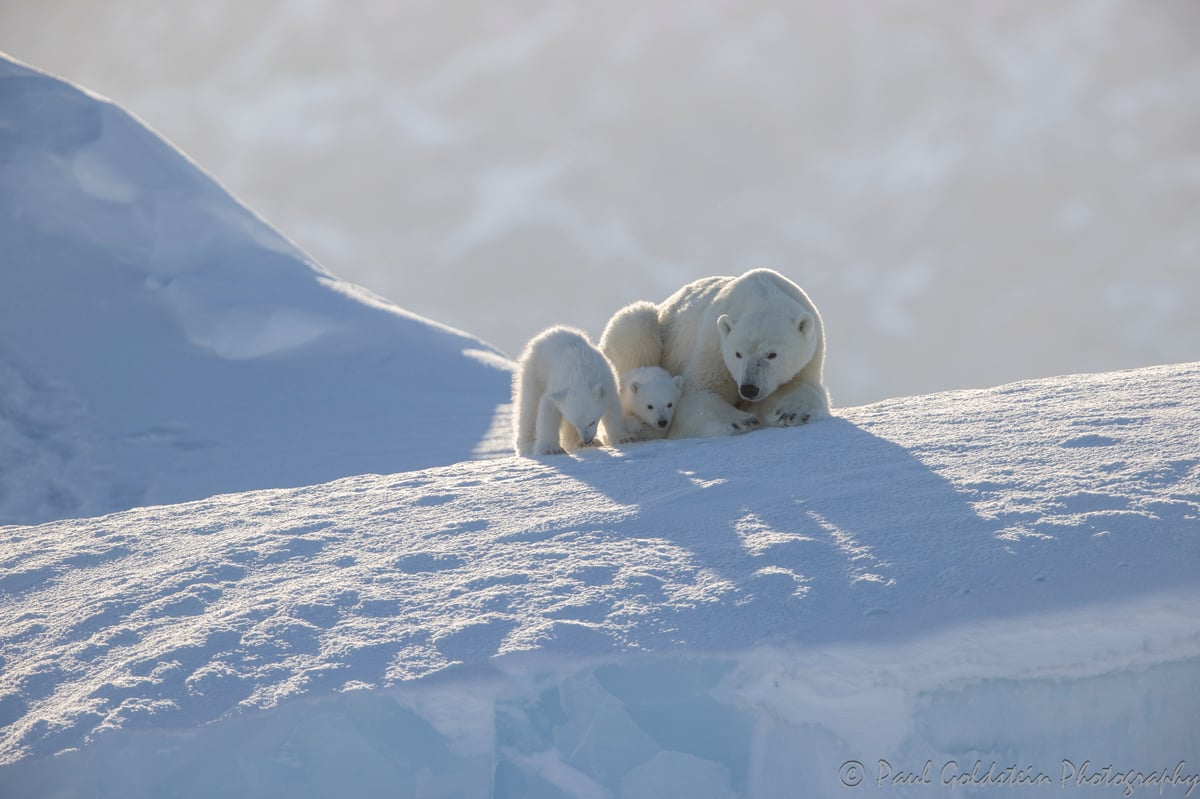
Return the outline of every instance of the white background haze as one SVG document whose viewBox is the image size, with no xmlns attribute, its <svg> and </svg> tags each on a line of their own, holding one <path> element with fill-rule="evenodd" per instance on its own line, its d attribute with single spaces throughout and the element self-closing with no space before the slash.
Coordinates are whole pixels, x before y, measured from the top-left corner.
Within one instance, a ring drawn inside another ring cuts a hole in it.
<svg viewBox="0 0 1200 799">
<path fill-rule="evenodd" d="M 187 5 L 114 0 L 98 15 L 88 3 L 51 1 L 0 4 L 0 51 L 119 99 L 336 274 L 419 313 L 477 334 L 512 356 L 537 330 L 560 321 L 598 332 L 614 309 L 637 297 L 659 300 L 693 278 L 768 265 L 804 285 L 826 317 L 830 343 L 828 380 L 836 405 L 1057 373 L 1121 368 L 1197 358 L 1200 236 L 1200 7 L 1184 0 L 997 4 L 768 2 L 404 2 L 214 2 Z"/>
</svg>

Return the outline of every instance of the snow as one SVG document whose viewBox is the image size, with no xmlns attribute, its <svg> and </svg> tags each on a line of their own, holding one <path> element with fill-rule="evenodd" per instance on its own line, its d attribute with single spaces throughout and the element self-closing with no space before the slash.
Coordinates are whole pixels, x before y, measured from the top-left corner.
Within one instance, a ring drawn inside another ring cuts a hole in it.
<svg viewBox="0 0 1200 799">
<path fill-rule="evenodd" d="M 506 358 L 476 338 L 413 315 L 327 273 L 175 150 L 116 105 L 5 59 L 0 66 L 0 242 L 6 260 L 0 283 L 0 523 L 42 521 L 257 488 L 302 485 L 365 472 L 395 472 L 503 452 L 511 367 Z"/>
<path fill-rule="evenodd" d="M 153 795 L 167 783 L 189 795 L 229 794 L 242 784 L 299 795 L 383 795 L 387 786 L 411 785 L 409 796 L 657 796 L 662 783 L 706 785 L 699 795 L 774 796 L 802 783 L 816 795 L 835 795 L 840 762 L 1010 761 L 1058 774 L 1059 759 L 1084 756 L 1149 770 L 1196 752 L 1200 706 L 1200 537 L 1200 461 L 1193 421 L 1200 412 L 1200 364 L 1028 382 L 990 390 L 933 395 L 844 410 L 828 423 L 717 440 L 656 442 L 545 460 L 492 459 L 385 476 L 363 475 L 301 488 L 260 491 L 32 527 L 4 527 L 3 684 L 5 781 L 20 795 L 112 785 L 91 795 Z M 132 777 L 124 770 L 152 753 L 154 764 Z M 211 773 L 213 760 L 238 763 L 234 770 Z"/>
<path fill-rule="evenodd" d="M 112 104 L 10 62 L 0 66 L 0 237 L 17 266 L 0 273 L 0 459 L 9 525 L 0 526 L 0 797 L 29 797 L 768 797 L 874 795 L 1190 795 L 1200 784 L 1200 431 L 1200 362 L 1050 378 L 838 409 L 828 421 L 724 439 L 657 441 L 536 460 L 498 457 L 505 432 L 508 362 L 476 339 L 408 314 L 324 272 L 164 143 Z"/>
</svg>

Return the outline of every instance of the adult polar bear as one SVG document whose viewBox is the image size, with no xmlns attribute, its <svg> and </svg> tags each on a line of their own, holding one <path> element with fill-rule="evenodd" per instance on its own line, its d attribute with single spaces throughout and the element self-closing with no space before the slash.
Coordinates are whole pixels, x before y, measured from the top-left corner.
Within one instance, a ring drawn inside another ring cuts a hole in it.
<svg viewBox="0 0 1200 799">
<path fill-rule="evenodd" d="M 620 310 L 608 323 L 599 345 L 620 374 L 645 366 L 658 366 L 683 377 L 684 389 L 669 434 L 671 438 L 719 436 L 744 432 L 760 425 L 785 426 L 803 424 L 829 414 L 829 398 L 822 381 L 825 342 L 822 322 L 815 306 L 799 286 L 771 269 L 756 269 L 737 277 L 720 276 L 704 278 L 687 285 L 658 305 L 640 300 Z"/>
</svg>

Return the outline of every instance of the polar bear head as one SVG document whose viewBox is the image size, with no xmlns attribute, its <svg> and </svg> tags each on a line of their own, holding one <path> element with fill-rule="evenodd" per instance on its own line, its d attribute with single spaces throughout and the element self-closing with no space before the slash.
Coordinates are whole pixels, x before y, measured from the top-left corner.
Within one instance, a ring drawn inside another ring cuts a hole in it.
<svg viewBox="0 0 1200 799">
<path fill-rule="evenodd" d="M 628 372 L 621 376 L 621 397 L 624 414 L 634 416 L 650 427 L 661 430 L 668 429 L 673 418 L 675 407 L 682 393 L 682 377 L 674 377 L 662 367 L 644 367 Z"/>
<path fill-rule="evenodd" d="M 746 401 L 760 401 L 771 395 L 777 388 L 793 379 L 813 358 L 819 343 L 819 322 L 815 315 L 797 303 L 789 303 L 786 307 L 758 309 L 742 314 L 736 318 L 728 314 L 719 315 L 717 323 L 723 360 L 738 389 L 739 396 Z"/>
<path fill-rule="evenodd" d="M 584 445 L 590 444 L 596 436 L 599 422 L 609 405 L 610 398 L 607 387 L 602 383 L 596 383 L 589 386 L 579 386 L 551 395 L 564 419 L 576 429 Z"/>
</svg>

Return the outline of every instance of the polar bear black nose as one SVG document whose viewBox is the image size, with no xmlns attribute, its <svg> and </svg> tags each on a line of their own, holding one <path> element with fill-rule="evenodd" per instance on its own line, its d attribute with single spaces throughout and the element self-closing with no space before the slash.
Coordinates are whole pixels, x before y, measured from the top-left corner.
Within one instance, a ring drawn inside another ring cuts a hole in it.
<svg viewBox="0 0 1200 799">
<path fill-rule="evenodd" d="M 739 387 L 739 392 L 743 398 L 751 400 L 758 396 L 759 390 L 757 386 L 749 384 L 744 384 Z"/>
<path fill-rule="evenodd" d="M 668 425 L 668 420 L 664 419 L 660 419 L 656 421 L 659 428 L 666 428 Z"/>
</svg>

